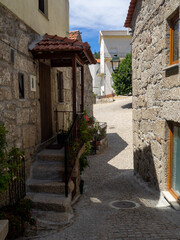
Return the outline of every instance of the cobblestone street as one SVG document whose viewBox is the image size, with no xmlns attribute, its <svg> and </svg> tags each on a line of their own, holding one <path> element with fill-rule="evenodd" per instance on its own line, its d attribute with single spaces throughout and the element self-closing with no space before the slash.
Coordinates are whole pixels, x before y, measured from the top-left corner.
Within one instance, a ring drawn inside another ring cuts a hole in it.
<svg viewBox="0 0 180 240">
<path fill-rule="evenodd" d="M 90 167 L 86 169 L 83 174 L 83 178 L 85 182 L 84 193 L 79 200 L 74 206 L 74 217 L 71 224 L 55 233 L 49 233 L 37 239 L 46 240 L 99 240 L 142 239 L 180 239 L 180 212 L 173 210 L 158 192 L 150 188 L 144 183 L 136 178 L 133 174 L 132 132 L 132 118 L 131 97 L 118 99 L 114 102 L 94 104 L 94 114 L 98 121 L 102 122 L 106 121 L 108 125 L 108 137 L 109 147 L 104 153 L 97 155 L 90 156 L 89 161 Z M 139 204 L 138 208 L 128 209 L 116 209 L 111 207 L 110 203 L 116 200 L 128 200 L 133 201 Z"/>
</svg>

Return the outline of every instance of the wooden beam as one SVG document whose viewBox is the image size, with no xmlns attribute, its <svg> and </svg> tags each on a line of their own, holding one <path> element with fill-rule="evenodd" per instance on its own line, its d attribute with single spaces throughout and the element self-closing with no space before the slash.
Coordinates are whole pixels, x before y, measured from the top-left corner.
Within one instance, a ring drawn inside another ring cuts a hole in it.
<svg viewBox="0 0 180 240">
<path fill-rule="evenodd" d="M 80 66 L 83 66 L 84 65 L 84 61 L 80 58 L 78 54 L 75 54 L 76 58 L 76 60 Z"/>
<path fill-rule="evenodd" d="M 73 80 L 72 78 L 73 82 L 73 91 L 72 95 L 74 96 L 72 96 L 73 102 L 73 119 L 75 119 L 76 115 L 76 96 L 77 80 L 77 66 L 76 57 L 74 56 L 72 60 L 72 76 Z"/>
<path fill-rule="evenodd" d="M 51 60 L 51 67 L 72 67 L 72 61 L 71 60 L 68 62 L 64 62 L 64 63 L 60 61 L 56 60 Z"/>
<path fill-rule="evenodd" d="M 72 59 L 75 54 L 79 52 L 76 51 L 74 51 L 68 52 L 70 51 L 66 52 L 43 52 L 39 53 L 35 52 L 32 52 L 33 56 L 37 59 Z"/>
<path fill-rule="evenodd" d="M 81 66 L 81 112 L 84 112 L 84 66 L 85 65 Z"/>
</svg>

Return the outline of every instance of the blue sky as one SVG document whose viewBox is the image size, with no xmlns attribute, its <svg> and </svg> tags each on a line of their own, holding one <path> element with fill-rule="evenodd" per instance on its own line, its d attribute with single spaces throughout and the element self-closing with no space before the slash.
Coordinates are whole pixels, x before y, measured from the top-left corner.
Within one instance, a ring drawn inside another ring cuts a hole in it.
<svg viewBox="0 0 180 240">
<path fill-rule="evenodd" d="M 69 0 L 70 8 L 70 31 L 74 30 L 78 30 L 82 33 L 82 37 L 83 41 L 87 41 L 90 44 L 92 52 L 99 51 L 100 45 L 98 44 L 99 32 L 101 30 L 126 30 L 123 26 L 125 21 L 129 6 L 131 0 Z"/>
</svg>

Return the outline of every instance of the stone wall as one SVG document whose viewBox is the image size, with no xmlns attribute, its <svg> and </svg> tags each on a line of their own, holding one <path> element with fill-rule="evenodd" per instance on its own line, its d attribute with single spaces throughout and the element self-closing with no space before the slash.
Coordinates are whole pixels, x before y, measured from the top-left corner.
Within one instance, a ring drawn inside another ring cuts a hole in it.
<svg viewBox="0 0 180 240">
<path fill-rule="evenodd" d="M 52 68 L 51 72 L 52 72 L 51 78 L 54 82 L 53 84 L 52 95 L 54 99 L 53 104 L 53 108 L 55 112 L 56 108 L 58 111 L 63 111 L 57 113 L 58 123 L 58 130 L 63 130 L 63 128 L 66 132 L 70 127 L 72 122 L 72 116 L 73 118 L 72 111 L 72 68 L 68 67 L 69 68 L 64 68 L 60 67 L 62 68 Z M 57 71 L 62 72 L 63 74 L 63 102 L 59 103 L 58 101 L 57 84 Z M 55 121 L 56 121 L 56 117 L 54 113 L 53 112 L 54 116 Z"/>
<path fill-rule="evenodd" d="M 88 65 L 85 65 L 85 75 L 84 92 L 84 107 L 87 112 L 89 116 L 93 116 L 93 87 L 92 85 L 93 81 Z"/>
<path fill-rule="evenodd" d="M 26 176 L 28 179 L 31 163 L 34 159 L 34 154 L 41 144 L 41 125 L 39 83 L 39 62 L 33 58 L 32 54 L 28 50 L 30 44 L 40 36 L 0 4 L 0 120 L 4 123 L 7 130 L 8 130 L 7 139 L 9 146 L 13 146 L 25 150 L 26 166 Z M 51 85 L 52 121 L 53 135 L 56 135 L 56 121 L 55 110 L 72 110 L 72 72 L 71 68 L 51 68 Z M 64 87 L 63 91 L 64 95 L 64 103 L 58 103 L 57 90 L 57 71 L 62 71 L 64 79 Z M 24 99 L 19 99 L 19 90 L 18 79 L 19 73 L 24 74 L 24 84 L 25 94 Z M 31 91 L 30 86 L 30 76 L 32 75 L 36 77 L 36 91 Z M 65 123 L 69 122 L 72 117 L 65 115 Z M 14 50 L 14 62 L 11 61 L 11 50 Z M 50 65 L 50 62 L 46 60 L 44 64 Z"/>
<path fill-rule="evenodd" d="M 28 159 L 40 140 L 40 133 L 39 128 L 40 122 L 38 117 L 40 110 L 39 102 L 37 100 L 39 97 L 39 91 L 34 92 L 30 91 L 30 81 L 29 79 L 31 74 L 36 76 L 38 81 L 38 64 L 35 64 L 27 46 L 39 36 L 0 4 L 0 121 L 2 121 L 8 131 L 7 139 L 10 146 L 14 146 L 25 150 L 26 154 L 26 159 Z M 18 73 L 24 74 L 24 79 L 25 99 L 19 99 Z M 14 64 L 11 60 L 11 50 L 14 50 Z M 26 166 L 30 165 L 29 161 L 27 161 Z"/>
<path fill-rule="evenodd" d="M 174 72 L 174 69 L 166 70 L 165 69 L 169 64 L 169 31 L 170 29 L 168 19 L 172 14 L 180 5 L 179 1 L 175 0 L 142 0 L 137 2 L 137 4 L 132 22 L 133 37 L 132 38 L 132 57 L 133 79 L 133 138 L 134 152 L 134 165 L 135 173 L 141 176 L 145 181 L 149 182 L 157 188 L 161 190 L 167 190 L 168 186 L 168 164 L 169 132 L 168 123 L 169 121 L 180 122 L 180 79 L 179 70 Z"/>
</svg>

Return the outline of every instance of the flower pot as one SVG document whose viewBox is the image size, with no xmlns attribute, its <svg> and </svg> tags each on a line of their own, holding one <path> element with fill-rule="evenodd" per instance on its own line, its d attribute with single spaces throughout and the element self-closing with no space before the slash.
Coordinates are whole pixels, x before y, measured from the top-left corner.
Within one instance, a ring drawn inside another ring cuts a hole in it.
<svg viewBox="0 0 180 240">
<path fill-rule="evenodd" d="M 80 194 L 83 194 L 84 180 L 80 180 L 80 186 L 79 184 Z"/>
</svg>

